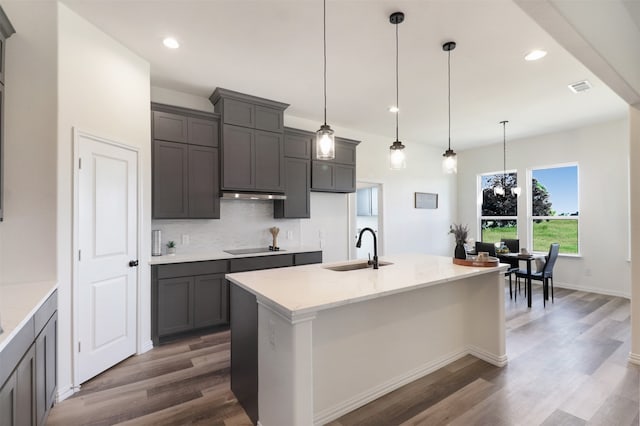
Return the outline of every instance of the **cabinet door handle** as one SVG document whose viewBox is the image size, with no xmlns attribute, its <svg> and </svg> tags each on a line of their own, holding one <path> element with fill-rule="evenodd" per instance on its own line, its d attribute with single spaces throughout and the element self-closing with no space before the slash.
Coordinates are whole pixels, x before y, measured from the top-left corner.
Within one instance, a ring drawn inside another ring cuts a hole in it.
<svg viewBox="0 0 640 426">
<path fill-rule="evenodd" d="M 139 263 L 138 260 L 133 260 L 129 261 L 129 267 L 137 267 Z"/>
</svg>

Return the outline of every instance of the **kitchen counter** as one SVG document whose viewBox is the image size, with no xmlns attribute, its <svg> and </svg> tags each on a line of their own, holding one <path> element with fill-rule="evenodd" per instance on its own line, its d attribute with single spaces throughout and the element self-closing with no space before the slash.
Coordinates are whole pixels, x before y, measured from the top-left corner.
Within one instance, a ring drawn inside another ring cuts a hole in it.
<svg viewBox="0 0 640 426">
<path fill-rule="evenodd" d="M 309 252 L 322 251 L 322 249 L 315 247 L 304 247 L 286 248 L 285 246 L 278 251 L 268 251 L 257 253 L 235 255 L 227 253 L 221 250 L 214 250 L 205 252 L 193 253 L 183 253 L 172 255 L 152 256 L 148 263 L 152 265 L 171 264 L 176 263 L 193 262 L 213 260 L 231 259 L 252 257 L 278 255 Z"/>
<path fill-rule="evenodd" d="M 4 349 L 11 340 L 47 299 L 56 289 L 58 283 L 51 281 L 42 281 L 44 282 L 0 284 L 0 324 L 4 332 L 0 334 L 0 352 Z"/>
<path fill-rule="evenodd" d="M 376 270 L 368 269 L 338 272 L 325 268 L 363 262 L 363 260 L 301 266 L 293 268 L 227 274 L 227 279 L 256 295 L 262 303 L 267 304 L 287 317 L 292 318 L 296 315 L 319 311 L 357 302 L 368 300 L 493 272 L 506 270 L 507 265 L 492 267 L 468 267 L 453 264 L 450 257 L 435 256 L 419 254 L 405 254 L 405 255 L 382 257 L 380 261 L 392 263 Z"/>
<path fill-rule="evenodd" d="M 469 354 L 501 367 L 507 364 L 505 337 L 504 298 L 504 265 L 493 267 L 471 267 L 454 265 L 451 258 L 418 254 L 384 256 L 380 261 L 393 262 L 377 270 L 363 269 L 337 272 L 326 268 L 362 262 L 362 260 L 338 263 L 309 265 L 271 270 L 226 274 L 232 284 L 232 313 L 238 303 L 246 314 L 231 320 L 231 334 L 241 335 L 248 343 L 242 358 L 254 357 L 254 377 L 239 370 L 236 378 L 232 369 L 232 390 L 243 406 L 254 408 L 260 424 L 264 426 L 325 424 L 371 401 Z"/>
</svg>

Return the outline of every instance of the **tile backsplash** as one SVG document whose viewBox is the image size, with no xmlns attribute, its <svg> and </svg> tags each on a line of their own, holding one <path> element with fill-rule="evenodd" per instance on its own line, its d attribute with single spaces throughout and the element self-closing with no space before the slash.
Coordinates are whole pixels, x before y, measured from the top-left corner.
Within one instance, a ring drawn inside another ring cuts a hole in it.
<svg viewBox="0 0 640 426">
<path fill-rule="evenodd" d="M 166 243 L 171 240 L 175 241 L 178 253 L 194 253 L 218 250 L 269 246 L 273 242 L 269 228 L 275 226 L 279 228 L 278 245 L 283 248 L 302 245 L 301 226 L 301 219 L 273 219 L 273 201 L 237 200 L 221 200 L 221 219 L 217 220 L 152 220 L 152 229 L 161 229 L 163 254 L 166 254 Z"/>
</svg>

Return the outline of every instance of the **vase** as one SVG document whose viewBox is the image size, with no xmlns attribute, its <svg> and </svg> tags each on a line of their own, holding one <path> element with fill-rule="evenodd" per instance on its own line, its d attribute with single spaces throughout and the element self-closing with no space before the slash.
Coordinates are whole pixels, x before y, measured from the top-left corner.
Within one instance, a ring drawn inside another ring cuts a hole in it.
<svg viewBox="0 0 640 426">
<path fill-rule="evenodd" d="M 458 259 L 466 259 L 466 252 L 465 248 L 463 244 L 456 244 L 454 253 L 454 257 Z"/>
</svg>

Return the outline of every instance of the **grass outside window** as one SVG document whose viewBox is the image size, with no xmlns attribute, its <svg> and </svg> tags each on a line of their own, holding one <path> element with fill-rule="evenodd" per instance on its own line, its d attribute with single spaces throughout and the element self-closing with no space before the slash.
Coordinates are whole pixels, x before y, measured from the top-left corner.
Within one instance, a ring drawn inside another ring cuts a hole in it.
<svg viewBox="0 0 640 426">
<path fill-rule="evenodd" d="M 560 244 L 560 254 L 578 254 L 578 219 L 534 219 L 532 224 L 533 230 L 533 250 L 540 252 L 548 252 L 550 244 L 556 242 Z"/>
</svg>

